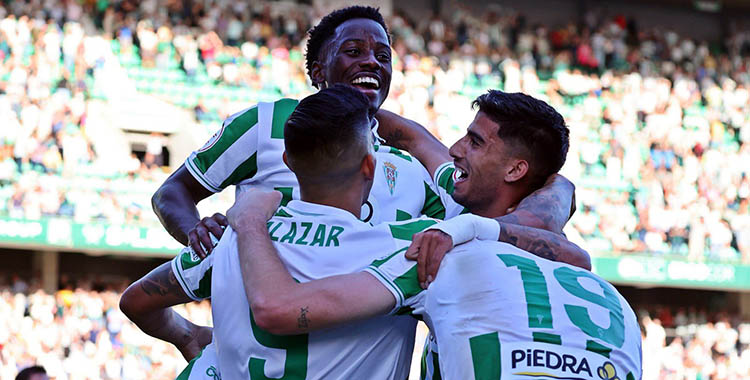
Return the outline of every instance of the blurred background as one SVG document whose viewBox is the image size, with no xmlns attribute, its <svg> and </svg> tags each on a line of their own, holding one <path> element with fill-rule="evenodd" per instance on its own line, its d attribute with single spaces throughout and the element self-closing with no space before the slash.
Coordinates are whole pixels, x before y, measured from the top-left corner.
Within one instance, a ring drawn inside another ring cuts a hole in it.
<svg viewBox="0 0 750 380">
<path fill-rule="evenodd" d="M 474 115 L 469 102 L 489 88 L 525 92 L 548 102 L 564 115 L 571 130 L 571 148 L 563 173 L 577 185 L 578 210 L 566 229 L 568 237 L 591 252 L 595 272 L 617 285 L 639 316 L 643 333 L 644 379 L 750 379 L 750 2 L 742 0 L 546 0 L 504 1 L 357 1 L 380 7 L 391 29 L 394 53 L 392 86 L 384 107 L 424 124 L 448 146 L 462 136 Z M 44 365 L 53 379 L 170 379 L 186 365 L 174 347 L 143 335 L 117 308 L 120 293 L 128 284 L 177 253 L 181 246 L 166 233 L 151 210 L 150 197 L 167 176 L 220 127 L 222 119 L 257 102 L 309 95 L 313 90 L 304 71 L 305 32 L 325 14 L 353 1 L 103 0 L 1 1 L 0 12 L 0 261 L 0 380 L 13 379 L 19 369 L 34 364 Z M 202 215 L 226 211 L 234 198 L 230 189 L 199 204 Z M 211 324 L 210 305 L 206 302 L 178 308 L 195 323 Z"/>
</svg>

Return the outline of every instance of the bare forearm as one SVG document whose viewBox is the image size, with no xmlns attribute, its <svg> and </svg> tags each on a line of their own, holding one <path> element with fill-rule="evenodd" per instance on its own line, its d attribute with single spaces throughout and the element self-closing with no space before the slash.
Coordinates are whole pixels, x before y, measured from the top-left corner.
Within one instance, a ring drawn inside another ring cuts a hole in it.
<svg viewBox="0 0 750 380">
<path fill-rule="evenodd" d="M 386 140 L 386 144 L 407 151 L 421 162 L 432 176 L 439 165 L 452 160 L 448 152 L 448 148 L 433 135 L 428 130 L 418 123 L 388 111 L 380 110 L 376 115 L 379 121 L 380 125 L 378 132 Z"/>
<path fill-rule="evenodd" d="M 194 334 L 198 327 L 181 316 L 170 308 L 143 314 L 135 318 L 130 318 L 143 332 L 155 338 L 160 339 L 180 347 L 184 346 L 194 338 Z"/>
<path fill-rule="evenodd" d="M 575 244 L 567 240 L 563 235 L 544 230 L 514 224 L 500 223 L 500 227 L 499 241 L 508 243 L 542 258 L 554 261 L 562 262 L 589 270 L 591 269 L 591 263 L 589 254 Z"/>
<path fill-rule="evenodd" d="M 500 222 L 526 226 L 545 230 L 560 234 L 571 214 L 573 198 L 575 189 L 572 183 L 563 177 L 558 175 L 552 182 L 523 199 L 512 213 L 495 219 Z"/>
<path fill-rule="evenodd" d="M 184 189 L 177 185 L 164 183 L 157 191 L 152 198 L 152 206 L 154 211 L 162 224 L 171 236 L 184 245 L 188 245 L 188 233 L 200 220 L 199 214 L 196 205 L 189 195 L 185 194 Z"/>
</svg>

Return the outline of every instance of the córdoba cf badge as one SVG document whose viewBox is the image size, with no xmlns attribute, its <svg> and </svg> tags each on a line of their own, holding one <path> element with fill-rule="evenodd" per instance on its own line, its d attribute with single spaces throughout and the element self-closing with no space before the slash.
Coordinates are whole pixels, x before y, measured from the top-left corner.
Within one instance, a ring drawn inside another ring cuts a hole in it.
<svg viewBox="0 0 750 380">
<path fill-rule="evenodd" d="M 394 190 L 398 174 L 397 169 L 395 165 L 389 162 L 385 162 L 383 167 L 385 172 L 386 181 L 388 185 L 391 195 L 393 195 Z"/>
</svg>

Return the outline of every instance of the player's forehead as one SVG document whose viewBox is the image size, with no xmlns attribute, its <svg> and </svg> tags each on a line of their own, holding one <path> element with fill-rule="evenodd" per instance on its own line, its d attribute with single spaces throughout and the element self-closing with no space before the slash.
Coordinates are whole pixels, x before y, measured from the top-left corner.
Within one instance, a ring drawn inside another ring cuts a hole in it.
<svg viewBox="0 0 750 380">
<path fill-rule="evenodd" d="M 475 135 L 481 138 L 486 141 L 498 138 L 499 125 L 489 117 L 486 113 L 480 111 L 476 114 L 474 119 L 467 129 L 467 133 L 471 135 Z"/>
<path fill-rule="evenodd" d="M 344 22 L 337 27 L 335 32 L 334 39 L 340 43 L 348 41 L 359 41 L 375 43 L 376 45 L 390 46 L 387 35 L 383 27 L 377 22 L 373 20 L 364 18 L 354 18 Z"/>
</svg>

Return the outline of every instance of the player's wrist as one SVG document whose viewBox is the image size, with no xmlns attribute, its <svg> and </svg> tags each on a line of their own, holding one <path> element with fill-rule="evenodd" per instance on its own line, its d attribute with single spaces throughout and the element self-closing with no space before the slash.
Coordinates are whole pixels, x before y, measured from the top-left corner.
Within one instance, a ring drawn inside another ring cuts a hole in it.
<svg viewBox="0 0 750 380">
<path fill-rule="evenodd" d="M 500 227 L 497 221 L 471 214 L 464 214 L 442 222 L 441 222 L 429 228 L 443 232 L 450 236 L 454 246 L 467 242 L 476 238 L 483 240 L 497 240 L 500 232 Z"/>
</svg>

